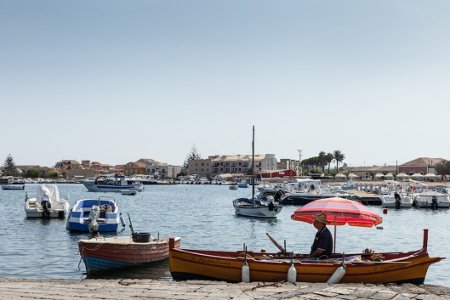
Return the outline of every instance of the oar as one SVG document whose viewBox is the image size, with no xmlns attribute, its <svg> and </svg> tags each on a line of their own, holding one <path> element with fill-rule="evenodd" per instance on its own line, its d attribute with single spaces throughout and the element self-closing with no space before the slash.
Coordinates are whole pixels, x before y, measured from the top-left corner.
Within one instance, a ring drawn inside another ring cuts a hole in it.
<svg viewBox="0 0 450 300">
<path fill-rule="evenodd" d="M 286 252 L 286 250 L 273 238 L 267 233 L 266 234 L 268 237 L 272 242 L 281 252 L 281 253 L 285 254 Z"/>
</svg>

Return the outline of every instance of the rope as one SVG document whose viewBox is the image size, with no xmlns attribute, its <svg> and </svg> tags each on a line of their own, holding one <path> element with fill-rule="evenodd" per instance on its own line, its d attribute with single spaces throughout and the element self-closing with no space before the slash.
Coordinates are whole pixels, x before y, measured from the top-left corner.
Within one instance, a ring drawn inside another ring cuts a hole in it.
<svg viewBox="0 0 450 300">
<path fill-rule="evenodd" d="M 14 276 L 25 273 L 32 270 L 39 269 L 44 267 L 55 263 L 65 259 L 68 259 L 68 257 L 62 257 L 60 258 L 55 260 L 44 264 L 29 268 L 22 271 L 18 272 L 8 275 L 9 276 Z M 79 253 L 77 253 L 73 255 L 77 255 Z"/>
</svg>

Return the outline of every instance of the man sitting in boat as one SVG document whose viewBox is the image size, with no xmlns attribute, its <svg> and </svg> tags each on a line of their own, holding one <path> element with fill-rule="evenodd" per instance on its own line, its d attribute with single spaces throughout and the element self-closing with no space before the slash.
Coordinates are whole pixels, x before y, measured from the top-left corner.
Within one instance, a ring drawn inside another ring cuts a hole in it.
<svg viewBox="0 0 450 300">
<path fill-rule="evenodd" d="M 332 255 L 333 239 L 330 231 L 326 226 L 326 220 L 327 218 L 324 212 L 315 217 L 313 224 L 317 231 L 310 253 L 309 258 L 327 258 Z"/>
</svg>

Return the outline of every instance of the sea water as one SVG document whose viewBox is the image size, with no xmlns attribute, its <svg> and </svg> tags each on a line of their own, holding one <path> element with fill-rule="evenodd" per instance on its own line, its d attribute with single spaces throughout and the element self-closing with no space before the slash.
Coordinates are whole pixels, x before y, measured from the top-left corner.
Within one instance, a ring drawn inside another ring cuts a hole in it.
<svg viewBox="0 0 450 300">
<path fill-rule="evenodd" d="M 127 213 L 129 213 L 135 232 L 149 232 L 154 236 L 180 236 L 182 248 L 240 251 L 245 243 L 249 250 L 275 252 L 279 251 L 267 237 L 267 232 L 282 245 L 286 242 L 287 250 L 297 253 L 308 253 L 316 231 L 311 224 L 295 221 L 290 218 L 297 206 L 285 206 L 276 219 L 254 219 L 235 215 L 232 200 L 239 197 L 251 197 L 251 188 L 231 190 L 225 185 L 146 185 L 144 191 L 134 196 L 128 196 L 117 193 L 98 193 L 88 192 L 82 184 L 58 184 L 60 195 L 68 198 L 72 206 L 77 200 L 85 198 L 96 199 L 100 196 L 111 196 L 115 198 L 125 218 L 126 226 L 117 233 L 121 235 L 131 235 Z M 55 219 L 49 221 L 26 219 L 24 208 L 25 191 L 30 197 L 34 197 L 38 184 L 27 184 L 24 191 L 0 191 L 0 277 L 76 279 L 86 278 L 84 265 L 80 260 L 77 243 L 78 239 L 90 237 L 88 233 L 70 233 L 65 229 L 66 221 Z M 428 249 L 430 256 L 448 256 L 447 252 L 450 248 L 449 232 L 450 224 L 450 211 L 446 209 L 433 210 L 416 208 L 397 210 L 391 209 L 384 215 L 381 207 L 369 206 L 369 209 L 383 216 L 382 229 L 339 226 L 336 231 L 336 252 L 357 253 L 369 248 L 377 252 L 409 251 L 421 248 L 423 239 L 423 228 L 429 228 Z M 105 278 L 170 278 L 167 260 L 147 267 L 108 273 Z M 430 266 L 425 283 L 442 285 L 450 287 L 450 260 L 444 260 Z M 333 225 L 328 227 L 334 233 Z"/>
</svg>

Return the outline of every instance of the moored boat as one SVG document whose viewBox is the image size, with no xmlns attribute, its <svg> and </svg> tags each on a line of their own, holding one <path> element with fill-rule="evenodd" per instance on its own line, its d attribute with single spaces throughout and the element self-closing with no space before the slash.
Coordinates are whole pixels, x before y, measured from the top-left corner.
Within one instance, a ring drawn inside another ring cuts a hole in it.
<svg viewBox="0 0 450 300">
<path fill-rule="evenodd" d="M 37 190 L 35 198 L 29 198 L 27 193 L 25 200 L 25 212 L 27 218 L 41 218 L 45 219 L 54 218 L 65 218 L 70 206 L 67 200 L 60 197 L 59 192 L 57 185 L 40 185 Z"/>
<path fill-rule="evenodd" d="M 296 270 L 296 276 L 295 281 L 314 282 L 327 282 L 342 264 L 345 268 L 345 273 L 339 282 L 346 283 L 409 283 L 420 284 L 424 282 L 428 268 L 431 264 L 441 261 L 442 257 L 429 257 L 427 250 L 428 231 L 425 229 L 423 246 L 420 250 L 408 252 L 379 253 L 377 257 L 382 257 L 383 261 L 372 260 L 360 254 L 343 255 L 335 254 L 330 258 L 325 260 L 309 260 L 306 254 L 270 253 L 239 251 L 226 251 L 189 250 L 169 246 L 170 255 L 169 264 L 172 277 L 176 280 L 205 279 L 212 280 L 221 280 L 229 282 L 241 282 L 243 266 L 248 265 L 250 281 L 276 282 L 281 281 L 286 281 L 290 267 L 294 266 Z M 171 240 L 170 245 L 175 243 Z"/>
<path fill-rule="evenodd" d="M 382 196 L 381 195 L 382 207 L 389 208 L 411 208 L 413 204 L 413 200 L 411 195 L 404 193 L 397 192 L 393 192 Z"/>
<path fill-rule="evenodd" d="M 449 208 L 450 204 L 450 202 L 449 195 L 445 193 L 440 193 L 436 191 L 424 191 L 426 192 L 418 193 L 414 194 L 413 199 L 414 199 L 412 204 L 418 208 L 430 208 L 434 209 L 441 208 Z"/>
<path fill-rule="evenodd" d="M 3 190 L 24 190 L 25 186 L 25 184 L 2 184 L 1 186 Z"/>
<path fill-rule="evenodd" d="M 99 176 L 94 180 L 87 180 L 82 183 L 87 189 L 88 191 L 93 192 L 121 192 L 124 190 L 134 190 L 139 192 L 144 189 L 142 182 L 136 182 L 128 183 L 125 176 L 116 174 L 110 174 L 108 175 L 103 175 Z"/>
<path fill-rule="evenodd" d="M 252 176 L 251 180 L 252 186 L 252 198 L 240 198 L 233 200 L 233 206 L 237 215 L 249 217 L 268 218 L 273 218 L 282 211 L 282 206 L 277 202 L 275 202 L 275 198 L 272 196 L 268 196 L 263 199 L 260 197 L 255 197 L 255 185 L 256 177 L 254 173 L 253 166 L 252 169 Z M 253 125 L 252 134 L 253 132 L 252 147 L 252 166 L 256 165 L 254 161 L 255 156 L 254 152 L 255 136 L 255 129 Z M 243 181 L 238 183 L 238 188 L 240 185 Z M 244 180 L 246 184 L 248 183 Z"/>
<path fill-rule="evenodd" d="M 167 259 L 169 255 L 169 238 L 157 239 L 153 239 L 149 233 L 136 233 L 130 236 L 116 236 L 108 238 L 102 237 L 97 237 L 90 239 L 82 239 L 78 241 L 79 251 L 85 265 L 87 274 L 90 275 L 114 269 L 138 266 Z M 173 238 L 174 241 L 173 248 L 178 248 L 180 244 L 180 238 Z"/>
<path fill-rule="evenodd" d="M 117 203 L 113 197 L 103 197 L 101 196 L 97 199 L 82 199 L 77 201 L 70 210 L 66 226 L 67 230 L 71 231 L 88 232 L 113 232 L 117 231 L 119 224 L 126 225 L 119 210 Z"/>
</svg>

